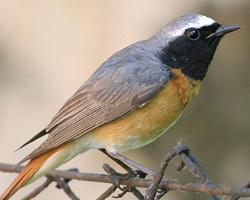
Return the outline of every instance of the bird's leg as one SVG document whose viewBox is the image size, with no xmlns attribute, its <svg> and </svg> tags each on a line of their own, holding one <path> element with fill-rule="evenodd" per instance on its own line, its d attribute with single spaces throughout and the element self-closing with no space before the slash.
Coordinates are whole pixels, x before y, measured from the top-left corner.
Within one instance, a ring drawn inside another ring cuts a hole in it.
<svg viewBox="0 0 250 200">
<path fill-rule="evenodd" d="M 118 188 L 122 191 L 121 193 L 115 196 L 112 197 L 115 198 L 119 198 L 123 197 L 126 193 L 130 192 L 134 194 L 138 199 L 140 199 L 144 200 L 144 197 L 138 189 L 134 187 L 125 186 L 121 187 L 121 185 L 120 185 L 122 181 L 132 177 L 130 173 L 125 174 L 121 174 L 115 171 L 115 169 L 114 169 L 107 164 L 104 164 L 103 167 L 104 170 L 109 174 L 111 179 L 113 182 L 113 187 L 108 189 L 107 191 L 112 191 L 112 193 Z M 106 192 L 102 194 L 102 196 L 106 194 Z M 112 158 L 113 159 L 116 161 L 116 159 Z M 111 194 L 109 193 L 108 193 L 109 195 Z M 140 177 L 143 178 L 145 177 Z M 132 175 L 134 175 L 133 173 Z"/>
<path fill-rule="evenodd" d="M 147 168 L 140 164 L 120 154 L 116 152 L 113 152 L 107 151 L 107 154 L 116 159 L 126 163 L 136 168 L 149 175 L 153 176 L 157 173 L 156 172 L 148 168 Z"/>
<path fill-rule="evenodd" d="M 110 155 L 105 149 L 99 149 L 99 150 L 110 158 L 119 165 L 125 170 L 129 173 L 133 175 L 135 175 L 137 174 L 134 174 L 134 170 L 128 166 L 128 165 L 121 161 L 111 156 Z"/>
</svg>

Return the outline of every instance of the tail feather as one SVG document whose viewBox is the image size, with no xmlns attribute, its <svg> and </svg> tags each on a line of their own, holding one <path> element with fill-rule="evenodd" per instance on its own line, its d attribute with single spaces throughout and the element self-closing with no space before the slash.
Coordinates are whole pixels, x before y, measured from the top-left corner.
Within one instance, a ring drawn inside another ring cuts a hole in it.
<svg viewBox="0 0 250 200">
<path fill-rule="evenodd" d="M 0 197 L 0 200 L 7 200 L 12 196 L 13 196 L 15 192 L 16 192 L 22 187 L 27 184 L 30 180 L 43 165 L 45 161 L 58 151 L 58 149 L 53 149 L 48 152 L 41 155 L 31 160 L 27 165 L 20 173 L 7 189 L 4 192 Z"/>
</svg>

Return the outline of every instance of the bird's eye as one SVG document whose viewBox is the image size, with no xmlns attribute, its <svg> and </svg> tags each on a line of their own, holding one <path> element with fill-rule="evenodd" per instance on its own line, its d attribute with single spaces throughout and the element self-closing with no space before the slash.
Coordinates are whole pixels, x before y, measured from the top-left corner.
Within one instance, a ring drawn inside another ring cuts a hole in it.
<svg viewBox="0 0 250 200">
<path fill-rule="evenodd" d="M 198 40 L 200 37 L 200 32 L 196 29 L 190 29 L 187 33 L 187 37 L 191 40 Z"/>
</svg>

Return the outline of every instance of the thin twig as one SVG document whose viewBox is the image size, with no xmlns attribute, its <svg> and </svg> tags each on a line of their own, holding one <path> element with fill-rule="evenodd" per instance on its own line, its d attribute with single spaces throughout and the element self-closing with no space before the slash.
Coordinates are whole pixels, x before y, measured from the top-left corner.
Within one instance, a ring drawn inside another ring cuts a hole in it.
<svg viewBox="0 0 250 200">
<path fill-rule="evenodd" d="M 228 199 L 230 200 L 238 200 L 242 197 L 238 196 L 233 196 Z M 250 188 L 250 182 L 249 182 L 243 187 L 246 188 Z"/>
<path fill-rule="evenodd" d="M 199 160 L 192 154 L 190 149 L 187 147 L 186 146 L 187 150 L 179 155 L 181 157 L 182 161 L 182 163 L 184 163 L 183 167 L 186 166 L 187 166 L 190 172 L 196 176 L 197 176 L 203 179 L 203 183 L 204 182 L 208 184 L 213 184 L 213 183 L 209 177 L 206 171 Z M 222 197 L 218 195 L 211 195 L 214 200 L 222 200 Z M 181 169 L 182 168 L 179 168 L 179 172 Z"/>
<path fill-rule="evenodd" d="M 138 189 L 134 187 L 130 187 L 126 186 L 122 188 L 121 186 L 120 188 L 120 183 L 124 180 L 131 178 L 131 177 L 135 177 L 134 172 L 133 174 L 127 173 L 129 174 L 121 174 L 115 171 L 112 167 L 107 164 L 105 164 L 104 163 L 103 168 L 108 174 L 110 174 L 113 180 L 114 185 L 118 187 L 122 192 L 116 196 L 112 196 L 115 198 L 120 198 L 124 196 L 127 192 L 131 192 L 138 200 L 144 200 L 144 197 Z M 143 176 L 140 178 L 145 178 L 145 177 L 144 173 Z"/>
<path fill-rule="evenodd" d="M 103 193 L 95 200 L 104 200 L 114 193 L 116 191 L 117 187 L 118 186 L 113 185 L 111 186 Z"/>
<path fill-rule="evenodd" d="M 210 182 L 210 179 L 207 173 L 203 167 L 202 166 L 200 161 L 194 156 L 192 154 L 189 148 L 187 146 L 187 151 L 184 153 L 180 154 L 181 159 L 184 164 L 184 166 L 187 166 L 189 170 L 194 176 L 202 178 L 202 181 L 205 182 Z M 178 170 L 181 171 L 181 169 Z"/>
<path fill-rule="evenodd" d="M 157 190 L 161 181 L 163 177 L 167 167 L 171 159 L 177 155 L 183 152 L 188 150 L 189 149 L 185 146 L 178 146 L 174 148 L 173 149 L 170 153 L 168 153 L 161 164 L 161 167 L 159 173 L 157 173 L 154 179 L 154 180 L 150 186 L 146 191 L 146 194 L 145 199 L 148 200 L 154 200 L 155 196 L 156 196 Z"/>
<path fill-rule="evenodd" d="M 133 169 L 123 162 L 109 155 L 105 149 L 100 149 L 100 151 L 106 155 L 119 165 L 128 172 L 130 176 L 136 177 L 138 174 L 140 178 L 144 178 L 148 175 L 147 174 L 141 171 L 134 171 Z M 144 197 L 140 191 L 136 188 L 134 187 L 133 189 L 131 186 L 130 190 L 134 195 L 137 199 L 142 200 L 144 199 Z M 103 166 L 104 168 L 104 170 L 108 173 L 106 170 L 109 170 L 107 169 L 105 170 L 105 166 Z"/>
<path fill-rule="evenodd" d="M 169 162 L 177 155 L 178 155 L 182 158 L 181 163 L 176 170 L 181 171 L 186 165 L 190 172 L 196 176 L 201 177 L 206 184 L 213 184 L 205 170 L 202 166 L 200 161 L 193 155 L 188 147 L 184 145 L 178 145 L 166 156 L 161 165 L 161 167 L 160 171 L 156 176 L 153 183 L 151 185 L 147 190 L 146 192 L 146 196 L 145 198 L 149 200 L 154 199 L 156 195 L 158 187 L 162 179 Z M 221 200 L 221 197 L 217 195 L 212 195 L 213 200 Z M 160 194 L 160 198 L 168 192 L 166 190 L 164 193 Z"/>
<path fill-rule="evenodd" d="M 67 195 L 70 199 L 75 200 L 79 200 L 81 199 L 77 197 L 71 189 L 68 184 L 68 183 L 60 179 L 62 178 L 55 176 L 49 176 L 50 179 L 54 181 L 58 184 L 59 188 L 63 189 L 63 190 Z"/>
<path fill-rule="evenodd" d="M 131 187 L 130 190 L 131 193 L 139 200 L 144 200 L 144 197 L 140 191 L 135 187 Z"/>
<path fill-rule="evenodd" d="M 53 181 L 54 180 L 52 180 L 48 178 L 47 178 L 45 182 L 40 185 L 40 186 L 35 189 L 30 193 L 23 198 L 21 199 L 24 200 L 29 200 L 35 197 L 48 187 Z"/>
</svg>

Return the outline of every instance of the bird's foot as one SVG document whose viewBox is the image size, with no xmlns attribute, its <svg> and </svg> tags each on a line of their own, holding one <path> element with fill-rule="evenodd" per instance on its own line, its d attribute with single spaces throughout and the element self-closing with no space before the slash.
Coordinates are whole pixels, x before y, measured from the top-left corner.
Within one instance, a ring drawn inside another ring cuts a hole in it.
<svg viewBox="0 0 250 200">
<path fill-rule="evenodd" d="M 114 196 L 111 197 L 116 198 L 122 198 L 126 193 L 131 192 L 138 197 L 141 197 L 142 200 L 143 196 L 140 192 L 139 190 L 138 190 L 134 187 L 125 186 L 121 186 L 121 184 L 124 180 L 128 180 L 128 179 L 137 177 L 141 178 L 145 178 L 147 175 L 147 174 L 139 170 L 134 170 L 134 171 L 123 174 L 116 172 L 112 167 L 107 164 L 105 164 L 104 163 L 103 168 L 108 174 L 110 174 L 111 179 L 114 185 L 121 190 L 121 193 L 118 194 Z"/>
</svg>

